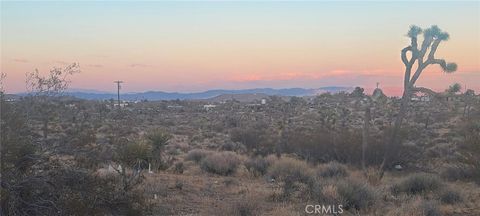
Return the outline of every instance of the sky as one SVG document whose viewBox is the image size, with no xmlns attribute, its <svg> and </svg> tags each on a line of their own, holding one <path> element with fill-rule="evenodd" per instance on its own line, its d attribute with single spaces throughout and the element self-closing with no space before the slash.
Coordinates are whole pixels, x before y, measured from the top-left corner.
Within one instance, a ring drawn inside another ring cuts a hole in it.
<svg viewBox="0 0 480 216">
<path fill-rule="evenodd" d="M 193 92 L 214 89 L 277 88 L 301 87 L 306 88 L 316 88 L 324 86 L 359 86 L 372 90 L 377 82 L 387 93 L 398 94 L 402 88 L 404 66 L 400 59 L 400 50 L 410 43 L 405 35 L 410 25 L 414 24 L 425 28 L 435 24 L 450 34 L 450 40 L 441 44 L 435 57 L 458 63 L 459 69 L 455 74 L 444 74 L 438 66 L 429 66 L 416 85 L 441 90 L 456 82 L 480 92 L 480 1 L 422 2 L 405 1 L 399 2 L 375 2 L 349 1 L 331 2 L 324 1 L 312 2 L 291 1 L 287 2 L 262 1 L 256 2 L 183 2 L 165 1 L 160 2 L 106 1 L 101 2 L 85 1 L 48 1 L 25 2 L 2 1 L 0 5 L 1 15 L 1 72 L 8 74 L 4 84 L 7 93 L 25 92 L 25 73 L 37 69 L 44 74 L 54 67 L 63 67 L 74 62 L 80 63 L 81 73 L 71 76 L 71 88 L 113 92 L 117 89 L 114 80 L 124 80 L 122 92 L 160 91 Z"/>
</svg>

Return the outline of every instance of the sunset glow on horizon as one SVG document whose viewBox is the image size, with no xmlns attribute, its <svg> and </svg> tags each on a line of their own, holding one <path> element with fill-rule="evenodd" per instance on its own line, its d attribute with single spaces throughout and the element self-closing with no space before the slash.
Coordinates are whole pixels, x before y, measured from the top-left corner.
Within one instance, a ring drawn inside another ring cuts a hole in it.
<svg viewBox="0 0 480 216">
<path fill-rule="evenodd" d="M 404 66 L 400 59 L 400 50 L 409 44 L 409 40 L 405 35 L 410 25 L 414 24 L 425 28 L 435 24 L 450 34 L 450 39 L 440 45 L 436 57 L 458 63 L 459 69 L 455 74 L 444 74 L 438 66 L 430 66 L 420 79 L 417 85 L 439 90 L 443 90 L 453 83 L 459 83 L 480 93 L 480 5 L 479 1 L 463 2 L 341 2 L 1 2 L 1 70 L 8 75 L 5 84 L 7 93 L 25 92 L 25 74 L 38 68 L 40 72 L 46 72 L 53 67 L 61 67 L 77 61 L 82 72 L 73 76 L 71 88 L 92 89 L 111 92 L 116 90 L 113 80 L 124 80 L 124 92 L 161 91 L 191 92 L 213 89 L 276 88 L 318 88 L 324 86 L 361 86 L 367 89 L 373 88 L 378 81 L 388 94 L 398 94 L 402 87 Z"/>
</svg>

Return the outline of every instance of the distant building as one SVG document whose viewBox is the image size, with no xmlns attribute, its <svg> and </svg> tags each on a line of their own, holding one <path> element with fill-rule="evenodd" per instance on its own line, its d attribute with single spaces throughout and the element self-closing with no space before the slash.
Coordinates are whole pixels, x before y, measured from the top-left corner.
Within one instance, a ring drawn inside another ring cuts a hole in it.
<svg viewBox="0 0 480 216">
<path fill-rule="evenodd" d="M 261 104 L 264 105 L 267 103 L 266 99 L 261 99 Z"/>
<path fill-rule="evenodd" d="M 129 104 L 127 102 L 123 102 L 119 104 L 117 103 L 112 104 L 115 106 L 113 107 L 122 107 L 120 108 L 127 107 Z"/>
<path fill-rule="evenodd" d="M 431 99 L 429 95 L 414 95 L 411 99 L 411 101 L 418 102 L 430 102 Z"/>
<path fill-rule="evenodd" d="M 180 105 L 168 105 L 167 108 L 172 109 L 181 109 L 184 107 Z"/>
<path fill-rule="evenodd" d="M 65 107 L 68 108 L 76 108 L 76 104 L 65 104 Z"/>
<path fill-rule="evenodd" d="M 216 105 L 211 104 L 207 104 L 202 107 L 207 111 L 214 109 L 216 106 Z"/>
</svg>

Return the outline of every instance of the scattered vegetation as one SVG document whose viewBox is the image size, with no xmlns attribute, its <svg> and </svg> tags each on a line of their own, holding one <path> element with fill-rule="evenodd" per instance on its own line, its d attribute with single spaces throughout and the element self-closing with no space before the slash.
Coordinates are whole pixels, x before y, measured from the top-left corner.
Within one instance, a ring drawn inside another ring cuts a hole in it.
<svg viewBox="0 0 480 216">
<path fill-rule="evenodd" d="M 222 175 L 230 175 L 234 173 L 239 165 L 241 161 L 240 160 L 236 153 L 232 152 L 218 152 L 220 153 L 215 153 L 208 155 L 203 159 L 201 161 L 200 166 L 202 170 L 212 173 Z"/>
<path fill-rule="evenodd" d="M 270 165 L 271 165 L 271 162 L 266 159 L 262 157 L 256 157 L 254 158 L 250 158 L 244 162 L 244 164 L 247 170 L 255 176 L 262 176 L 266 174 Z"/>
<path fill-rule="evenodd" d="M 342 177 L 346 177 L 348 174 L 347 170 L 345 166 L 337 162 L 331 162 L 323 166 L 319 171 L 319 176 L 323 177 L 323 178 Z"/>
<path fill-rule="evenodd" d="M 404 193 L 412 195 L 423 194 L 430 192 L 435 192 L 441 188 L 443 184 L 440 178 L 430 174 L 426 174 L 421 173 L 417 174 L 414 174 L 407 177 L 392 186 L 392 192 L 395 194 Z"/>
<path fill-rule="evenodd" d="M 185 160 L 189 161 L 193 161 L 197 163 L 198 163 L 204 159 L 206 157 L 211 154 L 213 153 L 210 151 L 199 149 L 194 149 L 190 151 L 189 151 L 185 158 Z"/>
<path fill-rule="evenodd" d="M 374 204 L 376 197 L 375 192 L 368 184 L 357 181 L 349 180 L 345 180 L 340 182 L 337 186 L 337 191 L 339 196 L 345 205 L 345 209 L 354 209 L 359 210 L 367 208 Z"/>
</svg>

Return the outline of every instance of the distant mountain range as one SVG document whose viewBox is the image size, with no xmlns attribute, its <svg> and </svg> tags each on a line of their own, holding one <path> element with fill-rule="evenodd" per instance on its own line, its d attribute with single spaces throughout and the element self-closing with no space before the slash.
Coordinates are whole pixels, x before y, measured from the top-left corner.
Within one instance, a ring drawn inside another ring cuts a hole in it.
<svg viewBox="0 0 480 216">
<path fill-rule="evenodd" d="M 354 88 L 348 87 L 328 86 L 330 87 L 323 87 L 314 89 L 294 88 L 277 89 L 269 88 L 261 88 L 238 90 L 210 90 L 202 92 L 190 93 L 167 92 L 157 91 L 150 91 L 139 93 L 121 93 L 121 99 L 130 101 L 143 100 L 155 101 L 156 100 L 191 100 L 208 99 L 222 95 L 245 94 L 263 94 L 269 96 L 273 95 L 284 96 L 311 96 L 327 92 L 334 93 L 344 91 L 349 92 Z M 100 100 L 117 99 L 117 93 L 98 92 L 93 90 L 86 90 L 76 89 L 65 92 L 65 94 L 79 98 L 91 100 Z"/>
</svg>

